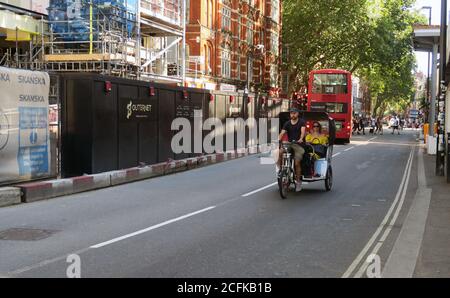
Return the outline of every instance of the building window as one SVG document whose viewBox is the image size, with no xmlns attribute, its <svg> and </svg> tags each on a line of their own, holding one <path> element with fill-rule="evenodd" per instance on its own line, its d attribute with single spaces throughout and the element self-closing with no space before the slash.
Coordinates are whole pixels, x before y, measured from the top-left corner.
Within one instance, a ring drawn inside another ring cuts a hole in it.
<svg viewBox="0 0 450 298">
<path fill-rule="evenodd" d="M 204 58 L 205 58 L 203 68 L 204 66 L 204 74 L 208 74 L 208 66 L 209 62 L 208 55 L 208 49 L 207 45 L 204 45 L 204 54 L 203 52 Z"/>
<path fill-rule="evenodd" d="M 213 4 L 212 0 L 207 0 L 207 24 L 209 28 L 212 28 L 213 20 Z"/>
<path fill-rule="evenodd" d="M 224 50 L 222 51 L 221 60 L 222 60 L 221 64 L 222 72 L 222 76 L 226 78 L 230 78 L 231 74 L 231 56 L 230 51 L 226 50 Z"/>
<path fill-rule="evenodd" d="M 237 19 L 237 34 L 238 40 L 241 40 L 241 16 L 239 15 Z"/>
<path fill-rule="evenodd" d="M 190 22 L 190 0 L 186 0 L 186 24 L 189 24 Z"/>
<path fill-rule="evenodd" d="M 270 68 L 270 84 L 272 87 L 276 87 L 278 84 L 278 69 L 277 65 L 273 64 L 272 64 Z"/>
<path fill-rule="evenodd" d="M 258 78 L 258 83 L 262 83 L 263 81 L 264 75 L 263 66 L 260 64 L 258 68 L 258 73 L 259 71 Z"/>
<path fill-rule="evenodd" d="M 240 80 L 241 64 L 241 58 L 240 54 L 237 54 L 237 67 L 236 76 L 238 80 Z"/>
<path fill-rule="evenodd" d="M 253 45 L 253 22 L 250 20 L 248 20 L 247 23 L 247 42 L 249 45 Z"/>
<path fill-rule="evenodd" d="M 185 65 L 186 71 L 189 71 L 190 67 L 189 59 L 190 57 L 190 48 L 188 44 L 186 44 L 185 51 Z"/>
<path fill-rule="evenodd" d="M 274 33 L 272 33 L 271 36 L 271 50 L 274 55 L 278 55 L 279 53 L 279 44 L 278 35 Z"/>
<path fill-rule="evenodd" d="M 231 28 L 231 9 L 227 7 L 223 7 L 222 10 L 222 29 L 226 30 L 230 30 Z"/>
<path fill-rule="evenodd" d="M 253 82 L 253 60 L 250 56 L 248 59 L 248 61 L 247 78 L 248 82 Z"/>
<path fill-rule="evenodd" d="M 279 0 L 272 0 L 272 7 L 271 16 L 272 20 L 273 20 L 277 23 L 279 23 L 279 7 L 280 5 Z"/>
<path fill-rule="evenodd" d="M 208 46 L 207 49 L 207 57 L 206 70 L 208 75 L 212 74 L 212 50 L 210 46 Z"/>
</svg>

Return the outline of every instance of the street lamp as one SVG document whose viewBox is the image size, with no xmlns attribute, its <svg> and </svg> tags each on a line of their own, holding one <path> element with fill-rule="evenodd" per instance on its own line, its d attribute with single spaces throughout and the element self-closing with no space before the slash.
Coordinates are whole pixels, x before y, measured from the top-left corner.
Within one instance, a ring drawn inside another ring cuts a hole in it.
<svg viewBox="0 0 450 298">
<path fill-rule="evenodd" d="M 427 66 L 427 93 L 426 95 L 428 103 L 430 101 L 429 97 L 430 89 L 430 52 L 428 52 L 427 55 L 428 55 Z M 432 11 L 432 7 L 430 6 L 425 6 L 421 7 L 421 10 L 425 10 L 425 9 L 429 10 L 429 20 L 428 25 L 431 26 Z"/>
<path fill-rule="evenodd" d="M 424 6 L 420 8 L 422 9 L 420 10 L 425 10 L 425 9 L 429 10 L 429 25 L 431 25 L 432 9 L 432 7 L 430 6 Z"/>
<path fill-rule="evenodd" d="M 252 79 L 253 73 L 253 71 L 250 72 L 250 67 L 253 67 L 253 64 L 249 62 L 254 62 L 252 61 L 254 60 L 250 61 L 250 58 L 257 57 L 261 55 L 264 55 L 264 45 L 262 44 L 258 44 L 256 45 L 255 46 L 255 51 L 252 51 L 251 56 L 250 53 L 247 53 L 247 79 L 246 86 L 250 91 L 250 84 Z"/>
</svg>

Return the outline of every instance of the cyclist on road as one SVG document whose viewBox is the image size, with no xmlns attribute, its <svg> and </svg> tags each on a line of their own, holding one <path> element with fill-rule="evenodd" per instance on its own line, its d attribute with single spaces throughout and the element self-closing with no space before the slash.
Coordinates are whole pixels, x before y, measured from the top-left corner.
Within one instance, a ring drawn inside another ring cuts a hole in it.
<svg viewBox="0 0 450 298">
<path fill-rule="evenodd" d="M 294 152 L 294 157 L 296 180 L 296 192 L 301 191 L 301 163 L 305 150 L 300 144 L 304 142 L 304 138 L 306 133 L 306 122 L 299 117 L 300 110 L 296 108 L 290 108 L 290 121 L 286 122 L 283 127 L 279 136 L 279 141 L 283 143 L 283 138 L 287 133 L 288 142 L 298 142 L 290 145 L 290 149 Z M 278 166 L 281 170 L 281 165 L 283 153 L 284 153 L 282 148 L 278 159 Z"/>
</svg>

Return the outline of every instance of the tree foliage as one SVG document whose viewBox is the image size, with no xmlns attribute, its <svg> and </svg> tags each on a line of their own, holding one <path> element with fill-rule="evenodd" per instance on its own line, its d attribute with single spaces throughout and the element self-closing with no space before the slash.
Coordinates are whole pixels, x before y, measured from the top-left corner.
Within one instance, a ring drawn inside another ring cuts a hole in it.
<svg viewBox="0 0 450 298">
<path fill-rule="evenodd" d="M 360 77 L 367 84 L 374 108 L 374 114 L 391 107 L 399 108 L 406 107 L 411 98 L 413 90 L 413 82 L 412 71 L 415 66 L 413 51 L 411 40 L 413 30 L 412 25 L 420 20 L 415 12 L 410 9 L 415 0 L 284 0 L 283 38 L 285 43 L 289 48 L 290 58 L 289 69 L 295 76 L 293 90 L 306 85 L 309 72 L 314 69 L 329 68 L 336 68 L 348 70 Z"/>
</svg>

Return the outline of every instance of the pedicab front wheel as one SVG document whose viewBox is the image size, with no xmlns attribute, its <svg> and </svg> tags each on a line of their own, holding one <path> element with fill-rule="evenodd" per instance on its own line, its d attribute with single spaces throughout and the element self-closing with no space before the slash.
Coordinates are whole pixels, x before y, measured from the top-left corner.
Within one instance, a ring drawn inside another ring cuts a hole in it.
<svg viewBox="0 0 450 298">
<path fill-rule="evenodd" d="M 326 191 L 330 191 L 332 189 L 333 181 L 332 168 L 330 165 L 327 170 L 325 182 L 325 187 Z"/>
<path fill-rule="evenodd" d="M 286 199 L 288 194 L 289 186 L 289 179 L 287 171 L 283 170 L 278 178 L 278 184 L 280 195 L 282 199 Z"/>
</svg>

